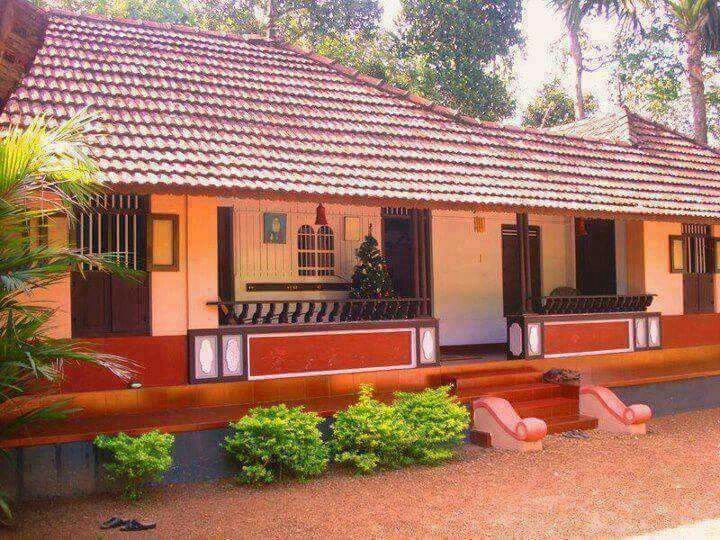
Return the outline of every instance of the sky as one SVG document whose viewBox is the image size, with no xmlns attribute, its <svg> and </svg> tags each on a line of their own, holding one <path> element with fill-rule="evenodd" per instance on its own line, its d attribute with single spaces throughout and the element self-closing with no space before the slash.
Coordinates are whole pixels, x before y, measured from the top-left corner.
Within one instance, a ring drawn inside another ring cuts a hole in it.
<svg viewBox="0 0 720 540">
<path fill-rule="evenodd" d="M 551 53 L 552 45 L 560 40 L 564 46 L 566 42 L 565 31 L 562 19 L 548 7 L 546 0 L 522 0 L 524 9 L 522 27 L 526 42 L 524 54 L 516 58 L 516 84 L 515 93 L 518 103 L 518 108 L 515 120 L 519 119 L 520 114 L 535 93 L 547 79 L 556 74 L 560 76 L 568 90 L 573 92 L 574 78 L 569 69 L 564 74 L 556 64 L 557 56 Z M 602 110 L 613 109 L 607 95 L 609 73 L 605 71 L 585 73 L 584 80 L 585 89 L 595 95 L 599 102 Z M 612 30 L 610 23 L 601 20 L 591 22 L 585 27 L 593 42 L 601 43 L 610 46 Z M 400 0 L 380 0 L 384 9 L 383 24 L 390 30 L 393 26 L 393 22 L 400 9 Z"/>
</svg>

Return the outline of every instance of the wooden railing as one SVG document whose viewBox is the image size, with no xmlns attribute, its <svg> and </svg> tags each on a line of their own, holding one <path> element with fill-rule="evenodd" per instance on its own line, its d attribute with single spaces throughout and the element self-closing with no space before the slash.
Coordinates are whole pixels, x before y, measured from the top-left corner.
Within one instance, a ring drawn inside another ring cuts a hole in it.
<svg viewBox="0 0 720 540">
<path fill-rule="evenodd" d="M 592 313 L 631 312 L 645 311 L 651 304 L 655 295 L 651 294 L 643 294 L 641 295 L 611 295 L 589 296 L 552 296 L 542 297 L 534 301 L 535 311 L 540 314 L 569 314 Z"/>
<path fill-rule="evenodd" d="M 218 307 L 221 325 L 303 324 L 361 321 L 399 320 L 430 317 L 428 312 L 429 300 L 424 298 L 396 298 L 392 299 L 286 300 L 250 300 L 227 302 L 208 302 L 208 305 L 214 305 Z"/>
</svg>

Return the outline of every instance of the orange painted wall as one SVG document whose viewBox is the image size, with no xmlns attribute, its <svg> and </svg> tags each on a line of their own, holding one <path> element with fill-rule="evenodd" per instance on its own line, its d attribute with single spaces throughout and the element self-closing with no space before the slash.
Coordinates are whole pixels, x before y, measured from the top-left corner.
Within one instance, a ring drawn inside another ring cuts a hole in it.
<svg viewBox="0 0 720 540">
<path fill-rule="evenodd" d="M 162 271 L 152 272 L 151 285 L 151 310 L 152 334 L 156 336 L 185 335 L 187 330 L 188 311 L 187 292 L 187 221 L 186 209 L 187 201 L 185 196 L 177 195 L 164 195 L 152 194 L 151 199 L 151 209 L 153 213 L 178 215 L 179 231 L 179 267 L 177 271 Z"/>
<path fill-rule="evenodd" d="M 629 345 L 629 330 L 628 323 L 624 321 L 605 322 L 553 325 L 544 325 L 544 351 L 546 355 L 627 349 Z"/>
<path fill-rule="evenodd" d="M 84 340 L 100 352 L 122 356 L 134 363 L 136 372 L 132 378 L 147 387 L 180 385 L 188 383 L 187 351 L 187 336 L 129 336 L 125 337 L 97 338 Z M 123 389 L 128 387 L 128 382 L 122 380 L 103 368 L 66 361 L 62 364 L 64 377 L 60 387 L 63 392 L 76 392 Z"/>
<path fill-rule="evenodd" d="M 411 365 L 412 361 L 413 348 L 411 333 L 407 331 L 394 331 L 392 332 L 372 332 L 317 334 L 310 335 L 254 336 L 249 340 L 249 371 L 251 376 L 260 376 L 293 373 L 329 371 L 394 366 Z"/>
</svg>

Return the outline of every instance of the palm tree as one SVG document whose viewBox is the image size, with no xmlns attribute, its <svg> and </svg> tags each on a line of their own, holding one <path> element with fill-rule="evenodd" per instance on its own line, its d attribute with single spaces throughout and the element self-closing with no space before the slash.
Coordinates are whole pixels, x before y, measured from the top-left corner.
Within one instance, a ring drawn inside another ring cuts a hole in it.
<svg viewBox="0 0 720 540">
<path fill-rule="evenodd" d="M 55 401 L 48 405 L 39 391 L 61 378 L 60 361 L 77 361 L 97 364 L 106 367 L 122 377 L 127 377 L 127 364 L 117 357 L 99 354 L 81 342 L 51 337 L 47 331 L 56 310 L 52 305 L 39 305 L 32 301 L 33 293 L 65 279 L 69 271 L 92 267 L 126 273 L 114 261 L 118 255 L 106 256 L 87 255 L 66 246 L 51 245 L 47 242 L 37 241 L 39 231 L 50 217 L 63 216 L 68 220 L 74 219 L 74 209 L 88 205 L 92 195 L 98 192 L 97 170 L 80 141 L 91 119 L 86 115 L 81 115 L 54 128 L 48 127 L 44 119 L 36 119 L 25 129 L 13 128 L 0 136 L 0 438 L 8 437 L 26 424 L 58 419 L 68 412 L 66 401 Z M 8 503 L 0 492 L 0 522 L 10 517 Z"/>
<path fill-rule="evenodd" d="M 719 51 L 720 47 L 720 28 L 717 2 L 713 0 L 666 0 L 669 13 L 683 36 L 687 52 L 686 65 L 693 115 L 694 132 L 696 141 L 702 144 L 707 144 L 707 108 L 702 60 L 705 52 Z"/>
<path fill-rule="evenodd" d="M 576 119 L 582 119 L 586 117 L 585 97 L 583 90 L 583 76 L 585 69 L 583 52 L 580 40 L 581 27 L 585 17 L 592 14 L 603 15 L 608 18 L 613 15 L 636 26 L 638 22 L 637 11 L 638 7 L 646 4 L 648 0 L 549 0 L 550 5 L 558 12 L 562 14 L 567 31 L 570 52 L 575 68 L 575 95 Z"/>
</svg>

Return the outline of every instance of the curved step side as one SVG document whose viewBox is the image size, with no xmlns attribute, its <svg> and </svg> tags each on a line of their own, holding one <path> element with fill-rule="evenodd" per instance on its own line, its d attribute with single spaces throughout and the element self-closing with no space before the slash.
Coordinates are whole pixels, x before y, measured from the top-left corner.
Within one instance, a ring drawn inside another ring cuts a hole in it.
<svg viewBox="0 0 720 540">
<path fill-rule="evenodd" d="M 535 418 L 528 418 L 522 419 L 507 400 L 497 397 L 482 397 L 473 401 L 473 427 L 475 431 L 487 433 L 490 438 L 490 446 L 523 451 L 542 450 L 542 440 L 547 433 L 547 424 L 542 420 Z"/>
<path fill-rule="evenodd" d="M 652 417 L 652 411 L 649 406 L 642 404 L 634 404 L 627 407 L 614 392 L 608 388 L 600 386 L 587 385 L 580 388 L 580 413 L 584 415 L 598 418 L 598 429 L 619 433 L 646 434 L 646 422 Z"/>
</svg>

